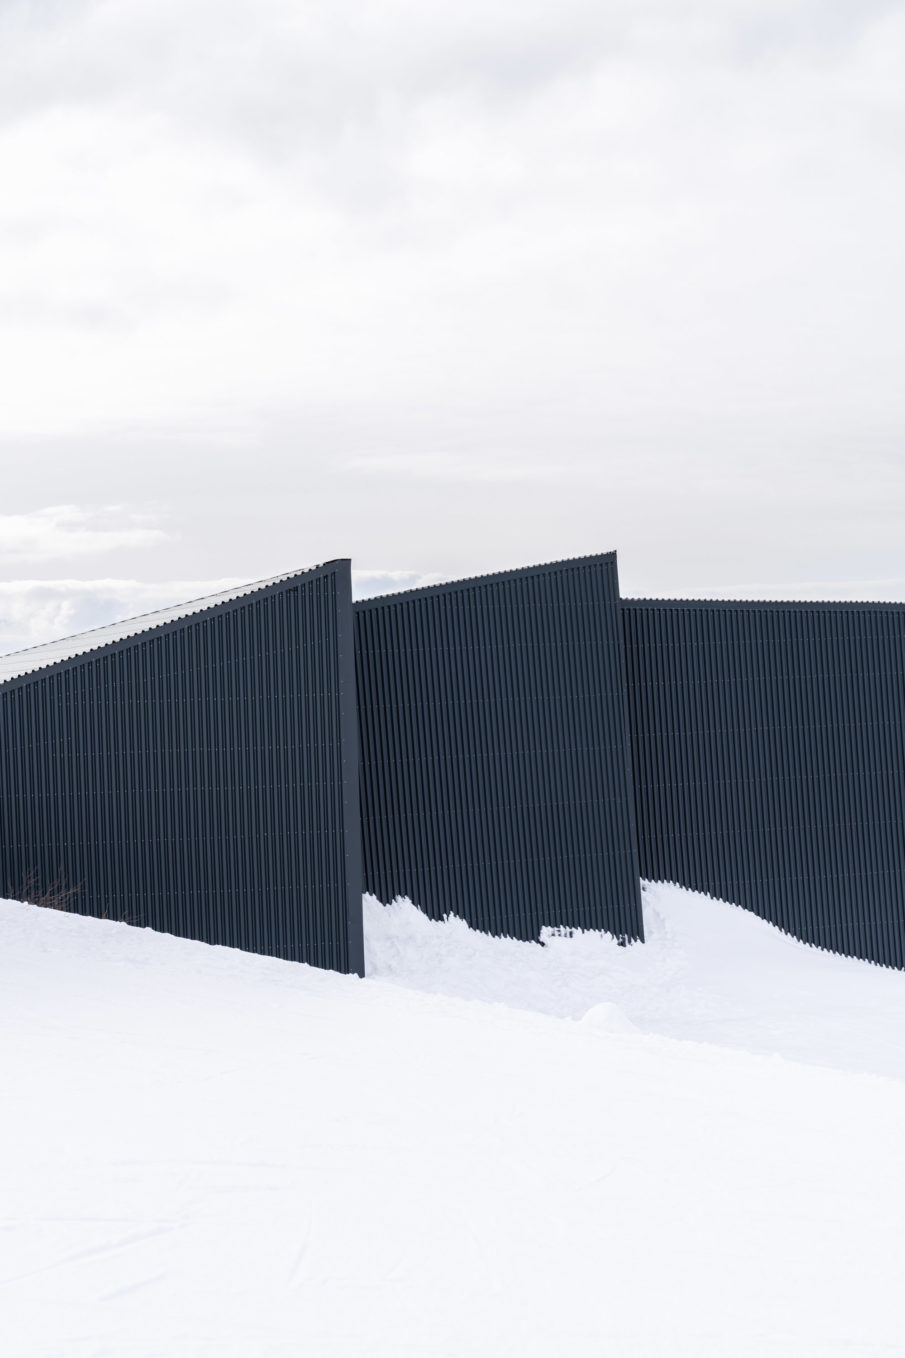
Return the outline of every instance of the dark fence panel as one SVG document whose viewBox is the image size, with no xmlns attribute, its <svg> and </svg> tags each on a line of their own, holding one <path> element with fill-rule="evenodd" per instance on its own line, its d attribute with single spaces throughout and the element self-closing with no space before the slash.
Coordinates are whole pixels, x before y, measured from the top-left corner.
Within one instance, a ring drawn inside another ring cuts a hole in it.
<svg viewBox="0 0 905 1358">
<path fill-rule="evenodd" d="M 604 929 L 628 939 L 641 938 L 642 928 L 627 749 L 624 674 L 615 553 L 377 598 L 355 605 L 360 728 L 364 887 L 385 902 L 404 894 L 436 919 L 450 911 L 489 933 L 534 940 L 544 925 Z"/>
<path fill-rule="evenodd" d="M 0 685 L 0 887 L 7 896 L 25 900 L 70 891 L 67 909 L 141 924 L 170 933 L 346 971 L 363 971 L 356 713 L 349 562 L 337 562 Z"/>
<path fill-rule="evenodd" d="M 905 966 L 905 607 L 894 605 L 733 603 L 623 600 L 631 739 L 641 875 L 675 882 L 748 908 L 797 937 L 834 951 L 899 967 Z"/>
</svg>

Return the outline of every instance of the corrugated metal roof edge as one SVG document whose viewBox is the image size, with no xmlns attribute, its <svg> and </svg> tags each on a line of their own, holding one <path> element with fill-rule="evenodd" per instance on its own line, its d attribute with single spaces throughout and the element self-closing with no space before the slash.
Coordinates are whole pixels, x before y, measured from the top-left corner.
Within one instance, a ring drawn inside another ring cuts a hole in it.
<svg viewBox="0 0 905 1358">
<path fill-rule="evenodd" d="M 325 574 L 345 564 L 351 572 L 351 559 L 338 558 L 330 561 L 238 587 L 224 598 L 219 595 L 208 596 L 171 606 L 179 611 L 178 615 L 155 623 L 150 620 L 171 609 L 159 610 L 72 636 L 0 657 L 0 664 L 18 656 L 27 657 L 49 645 L 94 638 L 114 626 L 127 626 L 132 623 L 143 624 L 123 635 L 106 641 L 96 640 L 95 644 L 88 644 L 67 656 L 56 659 L 49 658 L 45 664 L 39 664 L 0 680 L 0 691 L 30 682 L 47 674 L 81 662 L 101 652 L 113 652 L 134 644 L 138 639 L 176 629 L 190 618 L 195 619 L 208 612 L 225 611 L 242 606 L 251 595 L 265 596 L 277 592 L 293 580 Z"/>
<path fill-rule="evenodd" d="M 893 612 L 905 610 L 905 602 L 857 600 L 774 600 L 634 598 L 622 597 L 620 601 L 624 607 L 651 609 L 661 608 L 676 609 L 741 610 L 758 611 L 780 610 L 841 612 L 845 611 L 878 612 Z"/>
<path fill-rule="evenodd" d="M 383 606 L 390 606 L 413 598 L 417 598 L 465 589 L 480 588 L 491 584 L 565 568 L 579 568 L 585 566 L 610 562 L 616 565 L 617 551 L 559 560 L 472 577 L 468 577 L 400 591 L 390 592 L 354 602 L 356 612 Z"/>
</svg>

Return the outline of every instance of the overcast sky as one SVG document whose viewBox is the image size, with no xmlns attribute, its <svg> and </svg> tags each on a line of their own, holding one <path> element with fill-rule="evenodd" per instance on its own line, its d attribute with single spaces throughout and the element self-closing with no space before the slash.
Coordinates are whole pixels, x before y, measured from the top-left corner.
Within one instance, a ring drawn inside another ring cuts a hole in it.
<svg viewBox="0 0 905 1358">
<path fill-rule="evenodd" d="M 863 0 L 317 0 L 0 1 L 0 649 L 198 592 L 339 556 L 352 556 L 362 588 L 463 574 L 617 548 L 623 592 L 905 597 L 905 4 Z"/>
</svg>

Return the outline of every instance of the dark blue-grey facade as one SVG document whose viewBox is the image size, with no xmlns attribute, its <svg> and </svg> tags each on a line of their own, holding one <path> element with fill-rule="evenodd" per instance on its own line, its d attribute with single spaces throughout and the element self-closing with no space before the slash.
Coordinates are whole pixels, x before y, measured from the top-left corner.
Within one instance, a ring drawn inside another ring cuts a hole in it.
<svg viewBox="0 0 905 1358">
<path fill-rule="evenodd" d="M 748 908 L 797 937 L 833 951 L 897 967 L 905 966 L 905 609 L 902 605 L 757 603 L 626 600 L 622 604 L 640 871 L 646 879 L 671 881 Z"/>
<path fill-rule="evenodd" d="M 174 934 L 344 971 L 363 972 L 357 730 L 349 561 L 336 561 L 0 683 L 0 894 L 19 899 L 65 896 L 68 909 L 140 924 Z"/>
<path fill-rule="evenodd" d="M 453 913 L 489 933 L 532 939 L 546 926 L 605 930 L 626 940 L 643 937 L 638 877 L 675 882 L 750 909 L 797 937 L 840 953 L 905 967 L 905 605 L 620 600 L 614 553 L 380 597 L 352 606 L 348 560 L 141 620 L 113 641 L 88 637 L 0 660 L 0 803 L 0 895 L 63 901 L 69 909 L 345 971 L 363 971 L 361 885 L 384 901 L 406 894 L 434 918 Z"/>
<path fill-rule="evenodd" d="M 627 940 L 643 936 L 626 730 L 625 673 L 615 553 L 378 597 L 355 605 L 356 653 L 360 724 L 363 867 L 365 889 L 384 901 L 406 895 L 435 919 L 451 913 L 490 933 L 535 940 L 544 926 L 603 929 Z"/>
</svg>

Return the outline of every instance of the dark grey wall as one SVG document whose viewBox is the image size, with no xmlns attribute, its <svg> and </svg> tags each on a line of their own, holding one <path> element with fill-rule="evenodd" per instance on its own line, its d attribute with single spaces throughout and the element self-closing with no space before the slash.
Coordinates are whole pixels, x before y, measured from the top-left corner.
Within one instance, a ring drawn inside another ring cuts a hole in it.
<svg viewBox="0 0 905 1358">
<path fill-rule="evenodd" d="M 905 607 L 897 605 L 711 603 L 623 600 L 632 753 L 641 876 L 671 881 L 747 907 L 796 936 L 835 951 L 900 967 L 905 965 Z"/>
<path fill-rule="evenodd" d="M 605 929 L 624 938 L 642 937 L 638 876 L 676 882 L 751 909 L 796 936 L 841 953 L 905 967 L 905 606 L 619 601 L 614 553 L 374 599 L 355 606 L 354 630 L 348 562 L 338 562 L 0 686 L 0 893 L 22 898 L 69 889 L 69 908 L 341 970 L 362 971 L 362 842 L 365 887 L 383 900 L 406 894 L 435 918 L 452 911 L 487 932 L 534 939 L 544 925 Z"/>
<path fill-rule="evenodd" d="M 73 889 L 69 909 L 133 922 L 178 935 L 347 971 L 363 971 L 357 742 L 349 562 L 341 561 L 0 686 L 0 885 L 7 896 L 24 899 L 63 887 Z"/>
<path fill-rule="evenodd" d="M 364 887 L 385 902 L 405 894 L 435 918 L 451 911 L 492 934 L 534 939 L 544 925 L 605 929 L 626 938 L 639 938 L 642 930 L 627 751 L 623 657 L 615 553 L 382 597 L 356 605 L 356 650 L 360 721 Z"/>
</svg>

